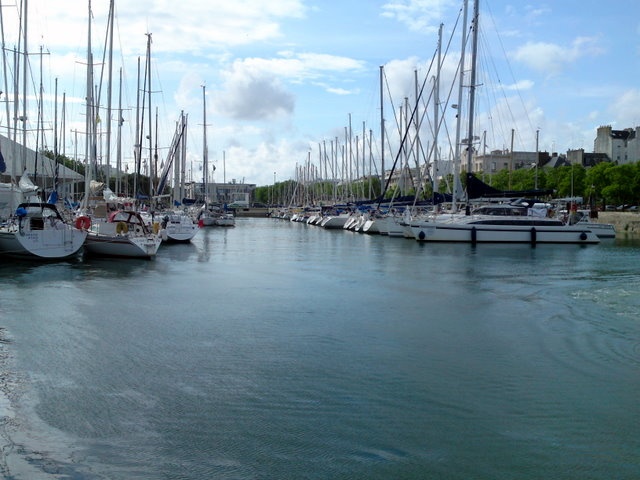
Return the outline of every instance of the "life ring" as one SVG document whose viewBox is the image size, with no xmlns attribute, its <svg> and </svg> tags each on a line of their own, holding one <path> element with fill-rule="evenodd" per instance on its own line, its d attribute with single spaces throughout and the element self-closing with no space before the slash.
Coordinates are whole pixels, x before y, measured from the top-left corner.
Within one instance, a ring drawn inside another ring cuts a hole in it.
<svg viewBox="0 0 640 480">
<path fill-rule="evenodd" d="M 116 233 L 119 234 L 124 234 L 128 233 L 128 226 L 125 222 L 121 221 L 117 223 L 116 228 Z"/>
<path fill-rule="evenodd" d="M 91 221 L 90 217 L 82 215 L 84 216 L 78 216 L 75 222 L 75 228 L 79 229 L 80 230 L 88 230 L 91 226 Z"/>
</svg>

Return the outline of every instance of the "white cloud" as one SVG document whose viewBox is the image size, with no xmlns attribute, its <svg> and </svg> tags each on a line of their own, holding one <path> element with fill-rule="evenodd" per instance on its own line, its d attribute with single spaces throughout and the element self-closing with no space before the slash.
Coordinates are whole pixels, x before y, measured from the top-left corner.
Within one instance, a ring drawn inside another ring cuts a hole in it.
<svg viewBox="0 0 640 480">
<path fill-rule="evenodd" d="M 216 108 L 219 114 L 237 119 L 258 120 L 271 119 L 291 115 L 295 105 L 295 99 L 285 82 L 298 82 L 330 76 L 335 73 L 362 69 L 362 62 L 344 57 L 311 53 L 295 54 L 291 52 L 280 52 L 284 57 L 271 59 L 261 58 L 248 58 L 235 60 L 229 68 L 221 73 L 223 84 L 216 97 Z M 347 91 L 339 86 L 326 85 L 325 90 L 343 94 Z"/>
<path fill-rule="evenodd" d="M 513 56 L 514 59 L 523 63 L 535 70 L 550 75 L 554 75 L 563 71 L 569 65 L 575 62 L 582 57 L 599 55 L 603 52 L 602 48 L 598 46 L 598 39 L 591 37 L 577 37 L 569 47 L 565 47 L 557 44 L 545 42 L 529 42 L 517 49 Z"/>
<path fill-rule="evenodd" d="M 127 55 L 139 50 L 139 43 L 145 44 L 144 33 L 153 33 L 155 52 L 205 52 L 210 49 L 268 41 L 282 37 L 281 21 L 285 19 L 304 19 L 307 10 L 301 0 L 237 0 L 233 2 L 225 0 L 182 0 L 177 3 L 172 0 L 138 0 L 134 2 L 116 2 L 115 37 L 120 49 Z M 43 1 L 30 1 L 29 26 L 29 42 L 43 42 L 53 49 L 87 47 L 88 3 L 75 0 Z M 106 32 L 109 2 L 94 2 L 92 4 L 92 28 L 96 41 L 103 41 Z M 18 6 L 14 11 L 3 8 L 7 38 L 15 36 L 18 24 L 17 18 Z"/>
<path fill-rule="evenodd" d="M 265 120 L 290 115 L 293 111 L 295 104 L 295 100 L 292 94 L 288 92 L 280 80 L 276 77 L 271 76 L 267 70 L 251 68 L 253 63 L 238 61 L 233 64 L 232 69 L 224 75 L 225 79 L 222 92 L 217 93 L 215 103 L 218 114 L 236 119 L 255 120 Z"/>
<path fill-rule="evenodd" d="M 381 16 L 394 19 L 404 24 L 411 30 L 426 33 L 433 33 L 437 31 L 442 20 L 449 13 L 457 7 L 459 7 L 460 2 L 453 0 L 398 0 L 385 3 L 382 7 L 383 12 Z"/>
<path fill-rule="evenodd" d="M 609 117 L 616 120 L 611 122 L 619 128 L 628 128 L 638 126 L 640 126 L 640 115 L 637 106 L 640 105 L 640 89 L 629 89 L 619 94 L 608 109 Z"/>
</svg>

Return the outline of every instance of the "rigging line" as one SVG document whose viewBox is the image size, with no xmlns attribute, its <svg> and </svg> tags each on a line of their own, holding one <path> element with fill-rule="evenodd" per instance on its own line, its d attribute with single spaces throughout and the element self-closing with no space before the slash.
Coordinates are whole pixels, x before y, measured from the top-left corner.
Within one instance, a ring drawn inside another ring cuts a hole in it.
<svg viewBox="0 0 640 480">
<path fill-rule="evenodd" d="M 391 174 L 395 168 L 400 157 L 403 151 L 403 146 L 409 133 L 409 129 L 405 129 L 405 131 L 402 137 L 400 145 L 392 166 Z M 379 209 L 383 199 L 384 195 L 388 189 L 391 179 L 392 175 L 390 174 L 388 178 L 379 200 L 377 207 Z M 419 101 L 416 104 L 412 110 L 410 118 L 408 124 L 411 124 L 414 120 L 417 110 Z M 427 77 L 426 75 L 418 95 L 420 99 L 425 88 L 427 81 Z"/>
<path fill-rule="evenodd" d="M 518 84 L 515 78 L 511 64 L 505 50 L 504 44 L 502 38 L 495 22 L 495 19 L 490 8 L 487 1 L 487 9 L 495 32 L 506 64 L 515 88 L 516 93 L 523 107 L 527 121 L 532 132 L 536 130 L 533 125 L 520 90 L 517 86 Z"/>
</svg>

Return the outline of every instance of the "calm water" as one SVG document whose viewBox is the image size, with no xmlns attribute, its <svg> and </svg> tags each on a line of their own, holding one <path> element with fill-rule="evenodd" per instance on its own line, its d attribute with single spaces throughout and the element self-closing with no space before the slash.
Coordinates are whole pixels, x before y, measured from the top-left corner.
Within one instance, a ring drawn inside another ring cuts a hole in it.
<svg viewBox="0 0 640 480">
<path fill-rule="evenodd" d="M 270 219 L 239 219 L 234 229 L 205 229 L 188 245 L 163 245 L 155 261 L 80 260 L 43 265 L 2 262 L 0 372 L 0 476 L 11 479 L 524 479 L 638 479 L 640 471 L 640 243 L 612 241 L 595 246 L 560 246 L 424 245 L 414 241 L 356 234 Z"/>
</svg>

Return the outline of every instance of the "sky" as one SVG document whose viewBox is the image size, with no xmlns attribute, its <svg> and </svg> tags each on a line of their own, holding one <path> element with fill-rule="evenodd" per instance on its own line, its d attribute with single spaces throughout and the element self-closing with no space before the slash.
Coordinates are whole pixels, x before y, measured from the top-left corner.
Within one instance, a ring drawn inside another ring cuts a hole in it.
<svg viewBox="0 0 640 480">
<path fill-rule="evenodd" d="M 455 147 L 457 110 L 461 120 L 461 139 L 466 136 L 470 77 L 467 59 L 461 98 L 456 74 L 461 56 L 463 0 L 312 0 L 135 0 L 115 0 L 112 93 L 112 153 L 114 157 L 118 106 L 122 105 L 122 159 L 132 173 L 136 123 L 138 61 L 144 67 L 150 33 L 151 93 L 153 129 L 161 163 L 166 157 L 181 111 L 188 116 L 187 179 L 202 180 L 205 106 L 207 148 L 212 180 L 267 185 L 297 177 L 302 167 L 313 164 L 330 176 L 338 173 L 326 169 L 332 149 L 359 152 L 358 169 L 380 168 L 381 115 L 385 117 L 385 169 L 399 156 L 405 102 L 422 119 L 420 140 L 425 157 L 435 142 L 441 159 L 450 157 Z M 632 0 L 610 3 L 597 0 L 530 1 L 480 0 L 474 135 L 483 138 L 476 148 L 560 152 L 581 148 L 592 152 L 597 128 L 605 124 L 619 130 L 640 125 L 640 2 Z M 84 158 L 85 111 L 89 2 L 78 0 L 28 0 L 27 32 L 30 72 L 28 91 L 29 142 L 34 142 L 38 116 L 36 101 L 42 91 L 44 142 L 51 149 L 57 132 L 63 154 Z M 106 51 L 108 0 L 91 1 L 92 44 L 95 85 L 104 108 L 108 99 Z M 13 55 L 17 42 L 19 0 L 2 8 L 7 78 L 2 103 L 13 105 Z M 0 132 L 7 134 L 6 111 L 1 110 Z M 102 109 L 100 128 L 105 129 L 106 109 Z M 64 143 L 61 121 L 64 97 Z M 425 86 L 418 102 L 414 92 Z M 436 103 L 433 86 L 440 84 Z M 100 155 L 107 151 L 101 139 Z M 469 2 L 469 22 L 474 1 Z M 472 50 L 467 42 L 465 58 Z"/>
</svg>

